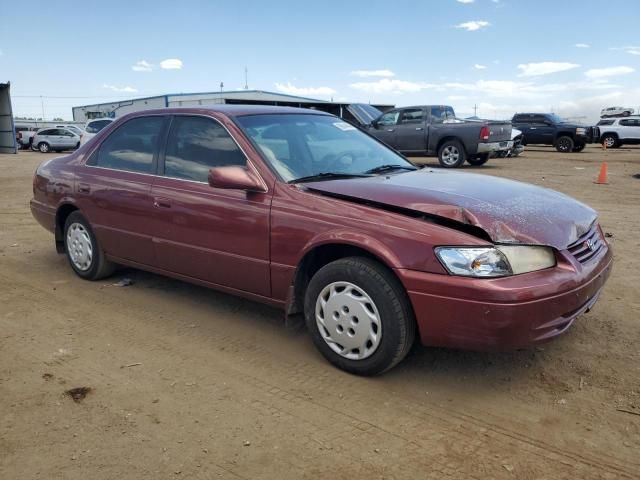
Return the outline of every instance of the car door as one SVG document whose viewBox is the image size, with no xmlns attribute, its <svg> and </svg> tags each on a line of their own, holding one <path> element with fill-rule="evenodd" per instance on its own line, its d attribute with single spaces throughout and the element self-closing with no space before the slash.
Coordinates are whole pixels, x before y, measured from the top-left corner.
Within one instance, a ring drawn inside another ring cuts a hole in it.
<svg viewBox="0 0 640 480">
<path fill-rule="evenodd" d="M 530 121 L 528 132 L 527 143 L 536 144 L 553 144 L 553 140 L 555 129 L 545 115 L 534 115 Z"/>
<path fill-rule="evenodd" d="M 424 108 L 407 108 L 401 110 L 396 130 L 396 149 L 405 152 L 424 152 L 426 149 L 426 132 L 425 127 L 426 117 Z"/>
<path fill-rule="evenodd" d="M 70 149 L 75 147 L 77 142 L 76 137 L 70 130 L 64 129 L 58 129 L 61 134 L 61 143 L 64 149 Z"/>
<path fill-rule="evenodd" d="M 395 148 L 396 142 L 396 129 L 399 116 L 399 110 L 393 110 L 384 114 L 374 123 L 370 133 L 390 147 Z"/>
<path fill-rule="evenodd" d="M 636 139 L 640 138 L 638 131 L 640 128 L 636 119 L 620 119 L 619 122 L 618 132 L 620 140 L 625 140 Z"/>
<path fill-rule="evenodd" d="M 153 243 L 160 268 L 206 282 L 270 297 L 269 224 L 271 193 L 213 188 L 207 183 L 210 168 L 234 165 L 253 169 L 243 152 L 224 126 L 217 120 L 206 116 L 177 115 L 173 117 L 160 164 L 160 175 L 156 179 L 152 188 L 154 206 L 153 219 L 154 230 Z"/>
<path fill-rule="evenodd" d="M 168 117 L 161 115 L 149 115 L 128 120 L 117 128 L 95 148 L 84 165 L 77 169 L 75 185 L 78 206 L 88 219 L 101 245 L 107 254 L 114 257 L 145 265 L 155 265 L 155 258 L 151 237 L 151 219 L 153 212 L 153 201 L 151 195 L 151 186 L 157 172 L 157 160 L 159 153 L 159 148 Z"/>
</svg>

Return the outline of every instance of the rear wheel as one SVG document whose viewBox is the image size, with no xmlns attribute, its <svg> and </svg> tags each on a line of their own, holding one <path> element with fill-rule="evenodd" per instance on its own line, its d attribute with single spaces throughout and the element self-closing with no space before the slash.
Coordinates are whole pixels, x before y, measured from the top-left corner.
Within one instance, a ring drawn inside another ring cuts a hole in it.
<svg viewBox="0 0 640 480">
<path fill-rule="evenodd" d="M 44 142 L 40 142 L 38 145 L 38 150 L 42 153 L 47 153 L 50 151 L 50 147 L 48 143 Z"/>
<path fill-rule="evenodd" d="M 467 160 L 468 163 L 473 166 L 480 166 L 486 163 L 489 159 L 489 155 L 490 154 L 486 153 L 485 154 L 481 154 L 469 157 Z"/>
<path fill-rule="evenodd" d="M 412 309 L 404 289 L 395 276 L 386 268 L 377 262 L 363 257 L 349 257 L 329 263 L 319 270 L 311 279 L 305 295 L 305 316 L 307 327 L 315 345 L 325 358 L 334 365 L 348 372 L 360 375 L 377 375 L 393 367 L 405 357 L 414 342 L 416 327 Z"/>
<path fill-rule="evenodd" d="M 623 116 L 626 117 L 630 116 L 631 113 L 629 111 L 625 111 L 624 113 L 623 111 Z"/>
<path fill-rule="evenodd" d="M 108 276 L 113 272 L 115 268 L 114 264 L 106 259 L 103 252 L 100 247 L 89 223 L 80 212 L 76 211 L 69 215 L 65 222 L 64 233 L 64 241 L 65 251 L 70 264 L 76 274 L 85 279 L 90 280 L 97 280 Z"/>
<path fill-rule="evenodd" d="M 572 138 L 568 136 L 563 136 L 556 139 L 555 147 L 558 152 L 564 153 L 568 153 L 572 151 L 574 147 L 574 142 Z"/>
<path fill-rule="evenodd" d="M 601 139 L 601 143 L 607 148 L 616 148 L 618 145 L 618 139 L 616 135 L 610 134 L 605 134 Z"/>
<path fill-rule="evenodd" d="M 438 151 L 438 159 L 441 166 L 445 168 L 456 168 L 465 163 L 466 155 L 463 145 L 457 140 L 448 140 L 443 143 Z"/>
</svg>

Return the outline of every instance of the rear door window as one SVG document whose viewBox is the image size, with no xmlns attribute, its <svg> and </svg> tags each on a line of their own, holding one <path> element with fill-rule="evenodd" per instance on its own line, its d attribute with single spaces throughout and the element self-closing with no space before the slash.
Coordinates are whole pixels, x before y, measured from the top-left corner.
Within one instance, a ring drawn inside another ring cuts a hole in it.
<svg viewBox="0 0 640 480">
<path fill-rule="evenodd" d="M 208 182 L 208 173 L 211 168 L 225 166 L 245 166 L 247 162 L 244 155 L 236 143 L 224 127 L 216 121 L 210 118 L 190 116 L 177 116 L 173 119 L 168 139 L 164 162 L 164 176 L 202 182 Z"/>
<path fill-rule="evenodd" d="M 38 133 L 39 136 L 50 136 L 57 135 L 57 130 L 55 129 L 48 129 L 46 130 L 42 130 L 39 132 Z"/>
<path fill-rule="evenodd" d="M 87 164 L 105 168 L 150 174 L 155 173 L 156 157 L 160 138 L 166 118 L 162 116 L 139 117 L 128 121 L 113 132 L 102 142 L 97 154 L 93 156 Z"/>
</svg>

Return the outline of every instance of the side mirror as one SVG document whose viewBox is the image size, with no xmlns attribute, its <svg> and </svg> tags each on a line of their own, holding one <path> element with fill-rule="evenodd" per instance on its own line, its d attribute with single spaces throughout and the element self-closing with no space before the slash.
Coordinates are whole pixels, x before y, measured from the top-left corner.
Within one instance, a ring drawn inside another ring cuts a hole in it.
<svg viewBox="0 0 640 480">
<path fill-rule="evenodd" d="M 379 125 L 378 120 L 373 120 L 370 125 L 374 128 L 377 129 Z"/>
<path fill-rule="evenodd" d="M 208 182 L 211 187 L 223 189 L 232 189 L 256 192 L 265 192 L 266 190 L 259 178 L 247 168 L 238 166 L 226 166 L 209 169 Z"/>
</svg>

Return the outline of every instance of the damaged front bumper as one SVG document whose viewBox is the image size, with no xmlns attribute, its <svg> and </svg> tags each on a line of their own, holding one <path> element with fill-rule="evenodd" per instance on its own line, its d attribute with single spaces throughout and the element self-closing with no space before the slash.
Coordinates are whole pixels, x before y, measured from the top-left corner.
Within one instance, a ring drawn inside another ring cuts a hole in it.
<svg viewBox="0 0 640 480">
<path fill-rule="evenodd" d="M 567 251 L 559 252 L 558 265 L 553 268 L 531 273 L 494 279 L 468 278 L 398 269 L 397 272 L 406 288 L 413 306 L 420 334 L 421 342 L 425 345 L 484 351 L 504 351 L 524 348 L 548 341 L 568 330 L 577 317 L 593 307 L 612 269 L 612 251 L 608 248 L 587 264 L 581 264 Z"/>
</svg>

